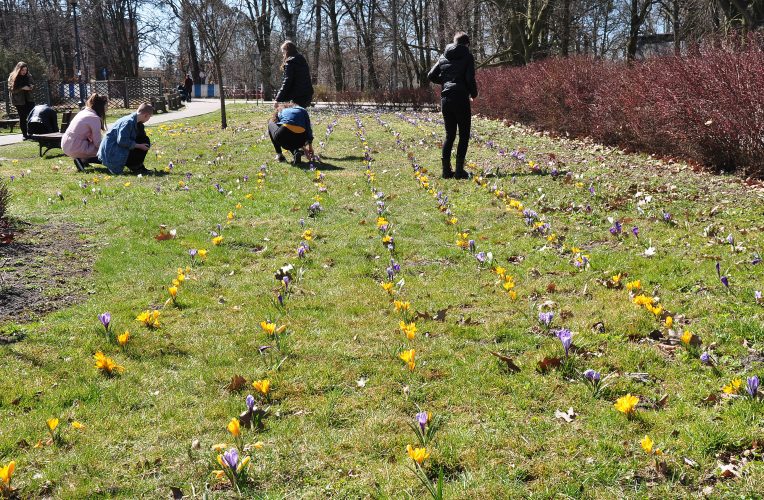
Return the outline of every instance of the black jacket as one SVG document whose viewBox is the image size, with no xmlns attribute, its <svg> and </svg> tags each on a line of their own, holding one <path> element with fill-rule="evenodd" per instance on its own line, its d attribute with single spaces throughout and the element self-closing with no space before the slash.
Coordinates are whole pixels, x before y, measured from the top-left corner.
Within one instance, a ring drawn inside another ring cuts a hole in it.
<svg viewBox="0 0 764 500">
<path fill-rule="evenodd" d="M 431 82 L 442 85 L 441 98 L 448 101 L 468 101 L 469 97 L 475 98 L 479 95 L 475 78 L 475 66 L 474 59 L 467 46 L 458 44 L 450 44 L 430 71 L 427 77 Z"/>
<path fill-rule="evenodd" d="M 41 134 L 59 132 L 57 115 L 56 111 L 51 107 L 45 104 L 41 104 L 34 107 L 29 115 L 27 120 L 29 133 L 32 134 Z"/>
<path fill-rule="evenodd" d="M 280 102 L 293 101 L 297 103 L 303 103 L 310 102 L 313 95 L 313 87 L 311 81 L 311 76 L 307 62 L 303 56 L 299 53 L 287 59 L 284 68 L 284 73 L 281 87 L 276 96 L 275 101 Z"/>
</svg>

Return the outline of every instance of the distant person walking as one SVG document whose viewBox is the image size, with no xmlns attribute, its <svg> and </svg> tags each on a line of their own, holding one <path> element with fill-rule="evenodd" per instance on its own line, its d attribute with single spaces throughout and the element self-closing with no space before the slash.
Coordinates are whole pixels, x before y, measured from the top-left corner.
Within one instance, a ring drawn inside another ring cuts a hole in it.
<svg viewBox="0 0 764 500">
<path fill-rule="evenodd" d="M 291 41 L 285 41 L 281 46 L 283 58 L 282 66 L 283 74 L 282 84 L 275 98 L 275 102 L 292 102 L 304 108 L 310 105 L 314 91 L 313 89 L 309 67 L 305 58 L 298 52 L 295 44 Z"/>
<path fill-rule="evenodd" d="M 19 116 L 19 121 L 24 139 L 28 139 L 27 120 L 29 114 L 35 105 L 34 99 L 32 93 L 34 86 L 34 81 L 25 62 L 18 62 L 8 78 L 8 86 L 11 97 L 11 102 L 15 107 Z"/>
<path fill-rule="evenodd" d="M 294 166 L 300 164 L 301 157 L 306 151 L 310 159 L 313 155 L 312 147 L 313 135 L 309 114 L 303 107 L 290 103 L 278 103 L 273 117 L 268 122 L 268 132 L 277 154 L 276 160 L 280 162 L 286 161 L 282 151 L 283 147 L 292 153 Z"/>
<path fill-rule="evenodd" d="M 454 43 L 447 46 L 444 53 L 430 71 L 428 77 L 431 82 L 442 85 L 441 98 L 441 105 L 445 126 L 446 135 L 442 148 L 442 174 L 443 178 L 467 179 L 469 176 L 464 168 L 471 130 L 471 100 L 478 96 L 478 91 L 475 79 L 475 67 L 474 58 L 468 49 L 470 41 L 468 35 L 462 32 L 457 32 L 454 37 Z M 456 173 L 451 170 L 451 154 L 458 128 L 459 142 L 456 155 Z"/>
<path fill-rule="evenodd" d="M 108 102 L 108 97 L 93 92 L 88 99 L 84 108 L 74 117 L 64 133 L 61 142 L 64 153 L 74 160 L 75 165 L 79 171 L 84 171 L 88 163 L 101 163 L 97 156 L 102 137 L 101 132 L 106 130 L 105 119 Z"/>
<path fill-rule="evenodd" d="M 187 102 L 191 102 L 192 91 L 193 87 L 193 81 L 190 75 L 188 74 L 187 74 L 184 81 L 184 87 L 186 96 L 186 100 Z"/>
<path fill-rule="evenodd" d="M 98 152 L 98 157 L 102 164 L 106 166 L 112 174 L 121 174 L 126 166 L 136 173 L 144 173 L 148 172 L 143 163 L 150 146 L 150 141 L 145 132 L 144 124 L 153 116 L 154 108 L 149 104 L 145 103 L 140 105 L 137 111 L 116 121 L 108 131 L 100 144 Z"/>
</svg>

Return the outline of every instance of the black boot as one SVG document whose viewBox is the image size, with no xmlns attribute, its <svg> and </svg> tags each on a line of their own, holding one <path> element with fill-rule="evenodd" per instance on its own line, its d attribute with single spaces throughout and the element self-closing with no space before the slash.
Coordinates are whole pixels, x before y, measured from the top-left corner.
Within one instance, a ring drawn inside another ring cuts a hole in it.
<svg viewBox="0 0 764 500">
<path fill-rule="evenodd" d="M 454 174 L 452 170 L 451 165 L 450 158 L 442 158 L 442 177 L 445 179 L 453 178 Z"/>
<path fill-rule="evenodd" d="M 460 179 L 469 179 L 469 174 L 464 170 L 465 162 L 465 158 L 461 158 L 457 157 L 456 162 L 456 170 L 453 178 Z"/>
</svg>

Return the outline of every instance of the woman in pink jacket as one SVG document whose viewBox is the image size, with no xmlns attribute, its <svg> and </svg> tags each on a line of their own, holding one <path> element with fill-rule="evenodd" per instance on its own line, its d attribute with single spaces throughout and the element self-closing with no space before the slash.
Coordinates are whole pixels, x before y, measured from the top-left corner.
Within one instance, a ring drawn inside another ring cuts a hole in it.
<svg viewBox="0 0 764 500">
<path fill-rule="evenodd" d="M 84 171 L 88 163 L 100 163 L 97 157 L 98 150 L 101 140 L 101 131 L 106 130 L 105 121 L 105 116 L 108 98 L 93 92 L 86 102 L 86 107 L 76 115 L 67 128 L 62 138 L 62 148 L 65 154 L 73 159 L 78 171 Z"/>
</svg>

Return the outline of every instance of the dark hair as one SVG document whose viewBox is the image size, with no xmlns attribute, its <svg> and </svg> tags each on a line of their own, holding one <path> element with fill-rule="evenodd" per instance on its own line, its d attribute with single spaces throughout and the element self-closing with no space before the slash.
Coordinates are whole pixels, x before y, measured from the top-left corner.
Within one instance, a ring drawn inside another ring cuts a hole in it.
<svg viewBox="0 0 764 500">
<path fill-rule="evenodd" d="M 454 43 L 461 45 L 469 45 L 470 41 L 470 39 L 468 35 L 464 32 L 459 31 L 461 32 L 456 32 L 454 36 Z"/>
<path fill-rule="evenodd" d="M 108 97 L 104 95 L 100 95 L 97 93 L 92 93 L 89 97 L 86 103 L 86 107 L 93 110 L 101 119 L 101 126 L 103 130 L 106 130 L 105 119 L 106 108 L 108 103 Z"/>
<path fill-rule="evenodd" d="M 289 39 L 282 44 L 280 48 L 283 54 L 283 58 L 281 67 L 282 71 L 285 65 L 286 65 L 287 59 L 299 53 L 298 52 L 296 44 Z"/>
</svg>

